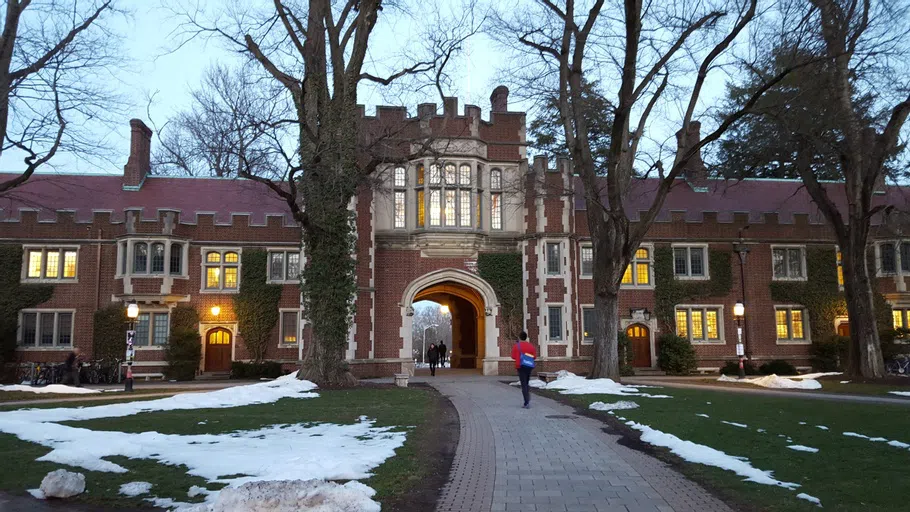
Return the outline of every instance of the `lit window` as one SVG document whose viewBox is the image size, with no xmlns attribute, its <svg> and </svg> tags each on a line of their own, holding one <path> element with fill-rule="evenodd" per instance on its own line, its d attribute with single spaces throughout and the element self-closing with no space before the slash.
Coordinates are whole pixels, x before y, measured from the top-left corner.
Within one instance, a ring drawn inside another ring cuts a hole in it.
<svg viewBox="0 0 910 512">
<path fill-rule="evenodd" d="M 64 251 L 64 263 L 63 279 L 72 279 L 76 277 L 77 255 L 76 251 Z"/>
<path fill-rule="evenodd" d="M 454 163 L 449 163 L 444 165 L 444 185 L 457 185 L 456 176 L 456 167 Z"/>
<path fill-rule="evenodd" d="M 20 315 L 20 333 L 18 344 L 24 347 L 72 347 L 73 333 L 73 311 L 23 311 Z"/>
<path fill-rule="evenodd" d="M 593 331 L 596 317 L 594 308 L 583 308 L 582 312 L 583 332 L 583 341 L 590 342 L 594 340 L 594 333 Z"/>
<path fill-rule="evenodd" d="M 549 340 L 554 341 L 563 339 L 562 314 L 562 306 L 551 307 L 548 308 L 548 326 Z"/>
<path fill-rule="evenodd" d="M 804 249 L 801 247 L 787 247 L 785 248 L 772 248 L 773 272 L 774 279 L 781 280 L 786 280 L 791 279 L 800 280 L 805 279 Z"/>
<path fill-rule="evenodd" d="M 843 288 L 844 283 L 843 264 L 841 251 L 837 251 L 836 257 L 837 269 L 837 273 L 838 285 Z"/>
<path fill-rule="evenodd" d="M 456 216 L 455 212 L 456 207 L 455 200 L 455 190 L 445 190 L 445 226 L 456 226 Z"/>
<path fill-rule="evenodd" d="M 394 228 L 404 228 L 406 219 L 405 195 L 405 191 L 394 191 Z"/>
<path fill-rule="evenodd" d="M 640 247 L 635 253 L 631 262 L 624 272 L 621 284 L 627 286 L 651 286 L 651 270 L 652 262 L 651 258 L 652 254 L 650 248 Z"/>
<path fill-rule="evenodd" d="M 425 175 L 425 168 L 423 164 L 419 164 L 417 167 L 417 185 L 424 185 Z"/>
<path fill-rule="evenodd" d="M 32 250 L 28 252 L 28 269 L 27 278 L 42 278 L 42 260 L 43 254 L 41 250 Z"/>
<path fill-rule="evenodd" d="M 424 190 L 417 190 L 417 227 L 422 229 L 425 225 L 425 194 Z"/>
<path fill-rule="evenodd" d="M 580 260 L 581 262 L 580 267 L 581 275 L 585 276 L 589 276 L 593 275 L 593 246 L 582 246 L 580 249 Z"/>
<path fill-rule="evenodd" d="M 406 171 L 404 167 L 396 167 L 394 170 L 394 186 L 397 188 L 402 188 L 406 186 Z"/>
<path fill-rule="evenodd" d="M 299 280 L 300 268 L 300 255 L 299 251 L 269 251 L 269 274 L 268 281 L 272 282 L 295 281 Z"/>
<path fill-rule="evenodd" d="M 471 191 L 462 189 L 463 190 L 459 190 L 459 225 L 462 227 L 471 227 Z"/>
<path fill-rule="evenodd" d="M 239 282 L 239 253 L 232 251 L 209 250 L 205 252 L 205 283 L 204 290 L 218 290 L 231 291 L 237 289 Z"/>
<path fill-rule="evenodd" d="M 783 307 L 776 307 L 775 312 L 777 338 L 778 342 L 803 342 L 807 341 L 806 330 L 806 319 L 805 310 L 801 308 Z"/>
<path fill-rule="evenodd" d="M 499 230 L 503 229 L 502 220 L 502 193 L 491 193 L 491 225 L 492 229 Z"/>
<path fill-rule="evenodd" d="M 688 339 L 692 343 L 718 343 L 722 342 L 721 310 L 717 307 L 695 306 L 678 306 L 675 313 L 676 321 L 676 331 L 678 336 Z"/>
<path fill-rule="evenodd" d="M 46 260 L 45 277 L 51 279 L 56 279 L 59 275 L 60 255 L 60 251 L 56 250 L 51 251 L 47 251 L 45 256 Z"/>
<path fill-rule="evenodd" d="M 561 272 L 560 243 L 546 243 L 546 257 L 547 273 L 551 275 L 555 275 Z"/>
<path fill-rule="evenodd" d="M 436 164 L 430 164 L 430 177 L 429 179 L 430 185 L 439 185 L 441 181 L 441 175 L 439 166 Z"/>
<path fill-rule="evenodd" d="M 78 254 L 75 249 L 58 249 L 36 248 L 26 250 L 25 275 L 25 280 L 60 280 L 75 279 L 77 275 Z"/>
<path fill-rule="evenodd" d="M 437 190 L 430 190 L 430 226 L 441 226 L 441 191 Z"/>
<path fill-rule="evenodd" d="M 682 247 L 673 247 L 674 261 L 674 273 L 677 277 L 690 278 L 705 278 L 707 274 L 706 269 L 706 251 L 704 246 L 686 246 Z"/>
<path fill-rule="evenodd" d="M 280 339 L 282 344 L 291 345 L 296 345 L 298 340 L 298 326 L 299 312 L 295 311 L 283 311 L 281 314 L 281 330 Z"/>
<path fill-rule="evenodd" d="M 908 324 L 908 313 L 910 313 L 910 309 L 904 308 L 893 308 L 892 311 L 893 321 L 893 325 L 894 329 L 910 329 L 910 324 Z"/>
</svg>

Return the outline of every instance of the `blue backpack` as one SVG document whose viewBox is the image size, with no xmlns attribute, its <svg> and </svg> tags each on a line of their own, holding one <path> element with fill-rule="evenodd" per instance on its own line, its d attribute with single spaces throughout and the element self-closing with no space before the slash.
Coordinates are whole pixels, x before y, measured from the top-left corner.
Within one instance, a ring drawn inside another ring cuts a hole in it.
<svg viewBox="0 0 910 512">
<path fill-rule="evenodd" d="M 520 367 L 535 368 L 535 360 L 534 356 L 528 353 L 520 352 Z M 519 350 L 521 345 L 519 341 Z"/>
</svg>

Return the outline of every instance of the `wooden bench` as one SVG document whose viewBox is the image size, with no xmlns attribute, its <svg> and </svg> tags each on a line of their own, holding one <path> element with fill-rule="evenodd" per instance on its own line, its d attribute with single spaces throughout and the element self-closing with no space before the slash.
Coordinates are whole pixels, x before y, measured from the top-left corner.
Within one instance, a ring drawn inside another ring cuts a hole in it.
<svg viewBox="0 0 910 512">
<path fill-rule="evenodd" d="M 537 375 L 542 382 L 549 383 L 555 381 L 557 378 L 557 372 L 539 372 Z"/>
</svg>

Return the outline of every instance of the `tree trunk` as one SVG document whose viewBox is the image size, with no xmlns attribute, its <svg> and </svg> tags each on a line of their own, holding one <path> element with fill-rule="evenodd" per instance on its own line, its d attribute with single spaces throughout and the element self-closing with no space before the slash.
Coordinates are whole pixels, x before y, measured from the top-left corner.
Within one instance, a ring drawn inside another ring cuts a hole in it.
<svg viewBox="0 0 910 512">
<path fill-rule="evenodd" d="M 863 238 L 859 240 L 851 240 L 846 244 L 841 243 L 845 294 L 850 326 L 850 357 L 847 373 L 852 376 L 861 376 L 867 378 L 882 378 L 885 374 L 874 305 L 873 292 L 867 266 L 865 237 L 859 236 L 857 227 L 852 225 L 847 228 L 850 238 Z"/>
<path fill-rule="evenodd" d="M 595 294 L 595 324 L 594 337 L 600 342 L 594 344 L 593 364 L 590 378 L 609 378 L 618 382 L 620 377 L 620 369 L 618 351 L 618 340 L 617 335 L 619 328 L 619 302 L 618 293 L 612 292 Z"/>
</svg>

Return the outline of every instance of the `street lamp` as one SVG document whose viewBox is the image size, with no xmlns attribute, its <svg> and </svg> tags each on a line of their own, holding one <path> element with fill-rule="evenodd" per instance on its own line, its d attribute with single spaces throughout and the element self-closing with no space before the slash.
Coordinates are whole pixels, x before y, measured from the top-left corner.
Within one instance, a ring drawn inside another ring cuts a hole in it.
<svg viewBox="0 0 910 512">
<path fill-rule="evenodd" d="M 129 326 L 126 339 L 126 353 L 127 371 L 124 390 L 128 392 L 133 392 L 133 380 L 132 367 L 134 355 L 134 349 L 133 345 L 135 336 L 135 322 L 139 315 L 139 306 L 135 301 L 131 301 L 127 306 L 127 316 L 129 319 Z"/>
<path fill-rule="evenodd" d="M 745 352 L 743 342 L 742 322 L 745 312 L 745 308 L 743 302 L 738 302 L 734 304 L 733 311 L 737 326 L 738 342 L 736 346 L 736 352 L 739 357 L 739 378 L 742 379 L 745 377 L 744 362 L 744 358 Z"/>
<path fill-rule="evenodd" d="M 450 314 L 449 313 L 449 306 L 444 304 L 442 305 L 440 305 L 440 312 L 444 315 Z"/>
<path fill-rule="evenodd" d="M 423 349 L 421 355 L 421 359 L 422 363 L 426 363 L 426 333 L 429 328 L 434 328 L 439 326 L 436 324 L 426 326 L 423 332 L 423 336 L 422 343 Z"/>
<path fill-rule="evenodd" d="M 217 306 L 212 306 L 210 311 L 211 311 L 212 316 L 213 316 L 217 317 L 220 313 L 221 309 L 220 306 L 215 305 Z"/>
</svg>

